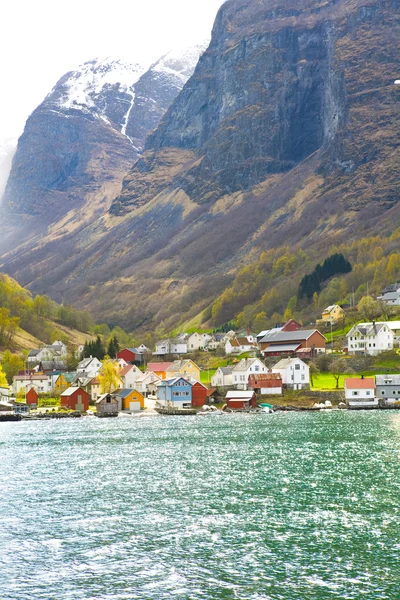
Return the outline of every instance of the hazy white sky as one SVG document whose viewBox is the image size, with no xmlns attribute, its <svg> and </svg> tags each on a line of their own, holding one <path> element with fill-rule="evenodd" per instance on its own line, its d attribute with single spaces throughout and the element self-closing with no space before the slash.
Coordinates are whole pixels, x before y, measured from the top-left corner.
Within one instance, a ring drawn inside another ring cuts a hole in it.
<svg viewBox="0 0 400 600">
<path fill-rule="evenodd" d="M 139 62 L 150 62 L 174 47 L 194 43 L 208 37 L 217 11 L 225 0 L 111 0 L 107 2 L 97 0 L 2 0 L 0 10 L 0 45 L 2 90 L 0 96 L 0 145 L 5 138 L 19 137 L 29 113 L 38 105 L 60 77 L 66 72 L 75 68 L 81 63 L 98 56 L 111 56 Z"/>
</svg>

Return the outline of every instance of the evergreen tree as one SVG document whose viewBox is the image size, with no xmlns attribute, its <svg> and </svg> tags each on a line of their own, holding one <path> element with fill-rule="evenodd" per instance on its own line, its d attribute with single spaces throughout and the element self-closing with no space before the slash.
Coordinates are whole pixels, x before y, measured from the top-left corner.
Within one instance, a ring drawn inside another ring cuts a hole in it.
<svg viewBox="0 0 400 600">
<path fill-rule="evenodd" d="M 120 346 L 117 337 L 114 335 L 109 341 L 107 351 L 107 355 L 111 357 L 112 358 L 116 358 L 116 356 L 120 349 Z"/>
<path fill-rule="evenodd" d="M 305 297 L 310 301 L 313 298 L 314 294 L 320 292 L 322 283 L 335 275 L 345 273 L 351 272 L 352 267 L 349 261 L 341 253 L 336 253 L 327 258 L 322 265 L 318 264 L 311 274 L 305 275 L 300 282 L 298 292 L 298 296 L 299 300 Z"/>
</svg>

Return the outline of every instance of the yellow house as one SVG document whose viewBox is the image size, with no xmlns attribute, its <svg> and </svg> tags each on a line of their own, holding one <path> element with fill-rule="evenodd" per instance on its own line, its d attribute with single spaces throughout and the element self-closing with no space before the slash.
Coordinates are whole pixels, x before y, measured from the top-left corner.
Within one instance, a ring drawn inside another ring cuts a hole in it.
<svg viewBox="0 0 400 600">
<path fill-rule="evenodd" d="M 73 373 L 60 373 L 60 374 L 57 378 L 54 384 L 54 389 L 60 393 L 65 390 L 69 387 L 76 377 L 76 373 L 75 372 Z"/>
<path fill-rule="evenodd" d="M 199 367 L 190 359 L 184 360 L 178 360 L 173 362 L 168 368 L 166 374 L 166 379 L 171 379 L 180 376 L 187 378 L 192 378 L 200 382 L 200 377 L 201 371 Z"/>
<path fill-rule="evenodd" d="M 322 318 L 317 321 L 317 324 L 326 324 L 335 323 L 345 318 L 345 311 L 338 305 L 331 305 L 326 308 L 322 313 Z"/>
<path fill-rule="evenodd" d="M 118 401 L 119 406 L 119 410 L 137 412 L 145 408 L 145 397 L 139 391 L 132 389 L 121 389 L 112 394 Z"/>
</svg>

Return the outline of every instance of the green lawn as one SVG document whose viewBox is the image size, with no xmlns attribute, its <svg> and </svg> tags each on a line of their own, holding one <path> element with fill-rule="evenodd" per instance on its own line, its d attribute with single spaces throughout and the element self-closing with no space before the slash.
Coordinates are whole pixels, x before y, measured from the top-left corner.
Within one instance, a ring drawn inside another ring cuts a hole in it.
<svg viewBox="0 0 400 600">
<path fill-rule="evenodd" d="M 211 381 L 212 376 L 214 375 L 217 369 L 211 369 L 207 370 L 201 371 L 201 377 L 200 379 L 201 383 L 206 384 L 210 383 Z"/>
<path fill-rule="evenodd" d="M 313 379 L 314 385 L 310 387 L 313 390 L 332 390 L 336 389 L 336 381 L 333 375 L 329 373 L 320 373 L 314 376 Z M 344 389 L 344 378 L 360 378 L 362 374 L 360 373 L 356 374 L 348 374 L 340 375 L 339 382 L 339 389 Z M 362 373 L 366 377 L 374 377 L 376 373 L 372 372 Z"/>
</svg>

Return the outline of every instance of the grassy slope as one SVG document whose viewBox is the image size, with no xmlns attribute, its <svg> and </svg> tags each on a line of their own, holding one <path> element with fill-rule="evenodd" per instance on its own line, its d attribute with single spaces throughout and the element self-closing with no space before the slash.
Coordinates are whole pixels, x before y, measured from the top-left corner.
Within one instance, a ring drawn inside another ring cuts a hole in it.
<svg viewBox="0 0 400 600">
<path fill-rule="evenodd" d="M 35 348 L 43 347 L 44 342 L 18 327 L 18 330 L 14 337 L 12 350 L 19 353 Z M 92 340 L 93 336 L 74 329 L 70 329 L 57 323 L 49 321 L 54 327 L 68 337 L 68 339 L 72 345 L 77 346 L 83 344 L 87 341 Z M 6 350 L 0 346 L 0 351 Z"/>
</svg>

